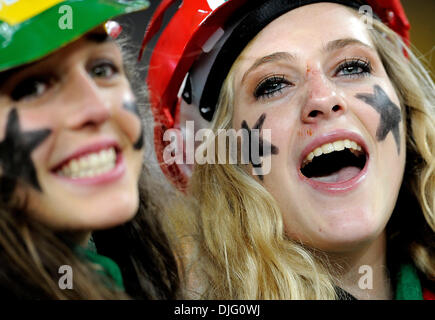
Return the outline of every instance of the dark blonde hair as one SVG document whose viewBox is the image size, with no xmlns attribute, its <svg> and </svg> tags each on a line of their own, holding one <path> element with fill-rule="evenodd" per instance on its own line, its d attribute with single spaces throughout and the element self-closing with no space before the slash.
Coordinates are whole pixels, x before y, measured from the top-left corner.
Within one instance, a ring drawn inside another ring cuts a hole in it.
<svg viewBox="0 0 435 320">
<path fill-rule="evenodd" d="M 186 254 L 192 281 L 197 281 L 203 285 L 195 291 L 188 282 L 187 287 L 189 294 L 206 299 L 334 299 L 338 297 L 334 285 L 336 280 L 325 256 L 287 237 L 284 232 L 282 215 L 276 201 L 266 189 L 246 172 L 242 165 L 220 164 L 196 165 L 191 182 L 189 192 L 192 197 L 192 206 L 177 207 L 173 217 L 180 239 L 185 240 Z M 370 35 L 399 97 L 406 121 L 407 143 L 407 159 L 404 180 L 392 217 L 387 226 L 388 244 L 387 255 L 396 259 L 402 257 L 411 259 L 426 278 L 433 281 L 435 276 L 435 247 L 434 242 L 435 220 L 435 109 L 434 84 L 428 73 L 416 57 L 403 43 L 399 36 L 381 22 L 375 20 Z M 234 102 L 233 84 L 236 61 L 223 84 L 213 125 L 214 130 L 231 128 Z M 219 142 L 216 134 L 215 145 Z M 405 50 L 408 57 L 403 56 Z"/>
</svg>

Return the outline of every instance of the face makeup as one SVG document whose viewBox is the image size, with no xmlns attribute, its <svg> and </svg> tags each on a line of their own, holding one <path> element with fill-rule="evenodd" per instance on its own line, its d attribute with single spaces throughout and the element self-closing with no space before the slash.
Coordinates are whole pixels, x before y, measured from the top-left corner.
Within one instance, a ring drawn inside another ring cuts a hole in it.
<svg viewBox="0 0 435 320">
<path fill-rule="evenodd" d="M 400 154 L 400 131 L 399 124 L 401 121 L 401 111 L 399 107 L 391 101 L 383 89 L 378 85 L 374 85 L 374 94 L 357 94 L 356 97 L 362 100 L 374 108 L 380 115 L 380 122 L 376 133 L 378 141 L 382 141 L 386 139 L 387 134 L 391 131 L 393 135 L 396 142 L 397 148 L 398 153 Z"/>
<path fill-rule="evenodd" d="M 5 137 L 0 143 L 0 163 L 4 177 L 6 176 L 13 181 L 17 179 L 21 179 L 37 190 L 41 191 L 40 185 L 38 181 L 33 161 L 32 162 L 31 155 L 32 151 L 40 145 L 50 134 L 52 130 L 44 129 L 29 131 L 22 131 L 19 121 L 18 111 L 14 107 L 8 114 Z"/>
<path fill-rule="evenodd" d="M 275 199 L 282 211 L 286 234 L 291 238 L 318 249 L 334 252 L 349 251 L 380 238 L 395 206 L 403 175 L 405 162 L 404 147 L 404 130 L 400 115 L 399 99 L 378 55 L 365 26 L 351 9 L 333 3 L 319 3 L 300 7 L 285 14 L 273 21 L 260 32 L 242 52 L 233 68 L 234 74 L 234 102 L 233 123 L 249 128 L 248 123 L 258 123 L 259 127 L 271 129 L 271 138 L 268 142 L 280 151 L 271 158 L 271 171 L 262 176 L 262 184 Z"/>
<path fill-rule="evenodd" d="M 121 51 L 110 38 L 88 34 L 43 59 L 12 73 L 0 90 L 0 114 L 8 118 L 1 122 L 0 132 L 5 132 L 5 138 L 0 143 L 2 147 L 1 162 L 2 172 L 16 173 L 18 180 L 28 184 L 18 184 L 14 195 L 25 194 L 27 208 L 33 218 L 55 229 L 74 231 L 96 230 L 120 224 L 130 219 L 136 214 L 139 203 L 138 182 L 142 166 L 143 130 L 134 97 L 125 73 Z M 95 29 L 92 33 L 99 34 L 105 30 Z M 14 150 L 14 156 L 7 155 Z"/>
<path fill-rule="evenodd" d="M 245 120 L 241 122 L 241 127 L 248 132 L 248 137 L 247 142 L 245 142 L 244 146 L 248 146 L 247 151 L 249 155 L 249 161 L 254 169 L 260 170 L 262 166 L 262 162 L 260 158 L 266 157 L 272 155 L 276 155 L 279 153 L 279 149 L 275 146 L 269 142 L 264 140 L 260 135 L 262 128 L 264 122 L 267 114 L 263 113 L 256 122 L 251 130 Z M 259 174 L 258 176 L 261 181 L 263 181 L 263 175 Z M 258 135 L 255 138 L 254 135 Z M 263 151 L 266 150 L 266 153 Z"/>
<path fill-rule="evenodd" d="M 138 104 L 134 101 L 125 101 L 123 105 L 124 109 L 128 110 L 139 118 L 139 120 L 141 119 L 140 114 L 137 105 Z M 138 150 L 142 149 L 144 145 L 144 141 L 143 138 L 144 132 L 143 127 L 141 122 L 141 128 L 140 135 L 138 139 L 134 144 L 134 148 L 137 150 Z"/>
</svg>

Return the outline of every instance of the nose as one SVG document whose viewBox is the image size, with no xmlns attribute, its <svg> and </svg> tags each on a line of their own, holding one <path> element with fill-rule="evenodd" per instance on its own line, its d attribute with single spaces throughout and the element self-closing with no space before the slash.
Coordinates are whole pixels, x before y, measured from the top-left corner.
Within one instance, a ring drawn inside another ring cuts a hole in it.
<svg viewBox="0 0 435 320">
<path fill-rule="evenodd" d="M 308 123 L 310 124 L 340 116 L 346 112 L 347 108 L 344 101 L 337 91 L 334 85 L 323 75 L 319 72 L 308 75 L 307 80 L 307 84 L 306 96 L 301 113 L 301 119 L 304 123 Z"/>
<path fill-rule="evenodd" d="M 65 98 L 67 103 L 71 102 L 73 106 L 70 110 L 68 117 L 66 118 L 67 126 L 71 129 L 79 129 L 85 127 L 95 127 L 107 121 L 110 117 L 110 101 L 104 98 L 103 92 L 104 88 L 99 87 L 92 77 L 84 69 L 71 71 L 70 77 L 68 77 L 67 92 L 69 99 Z"/>
</svg>

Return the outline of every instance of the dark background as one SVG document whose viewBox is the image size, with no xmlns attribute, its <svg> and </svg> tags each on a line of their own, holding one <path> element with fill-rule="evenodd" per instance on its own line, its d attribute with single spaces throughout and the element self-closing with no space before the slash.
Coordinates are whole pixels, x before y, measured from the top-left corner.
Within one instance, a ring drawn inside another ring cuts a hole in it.
<svg viewBox="0 0 435 320">
<path fill-rule="evenodd" d="M 433 58 L 435 49 L 435 20 L 433 16 L 435 12 L 435 0 L 401 0 L 411 25 L 411 41 L 413 45 L 418 50 L 417 56 L 422 55 L 431 70 L 432 76 L 435 69 L 435 59 Z M 150 0 L 151 5 L 147 10 L 131 14 L 120 18 L 120 21 L 127 24 L 126 30 L 130 33 L 134 43 L 139 49 L 142 41 L 146 26 L 149 21 L 151 16 L 161 1 L 157 0 Z M 145 67 L 148 62 L 151 51 L 156 41 L 156 37 L 148 47 L 140 64 Z M 178 0 L 172 8 L 165 15 L 166 21 L 175 12 L 178 6 L 182 1 Z"/>
</svg>

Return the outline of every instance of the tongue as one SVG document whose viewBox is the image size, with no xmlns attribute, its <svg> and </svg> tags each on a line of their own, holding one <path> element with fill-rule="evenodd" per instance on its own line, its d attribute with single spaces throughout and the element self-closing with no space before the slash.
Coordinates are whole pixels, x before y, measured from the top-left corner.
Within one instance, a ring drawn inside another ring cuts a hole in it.
<svg viewBox="0 0 435 320">
<path fill-rule="evenodd" d="M 341 168 L 341 169 L 329 175 L 320 177 L 312 177 L 311 179 L 322 182 L 329 183 L 337 183 L 346 181 L 351 179 L 358 175 L 361 170 L 357 167 L 352 166 L 348 166 L 348 167 Z"/>
</svg>

